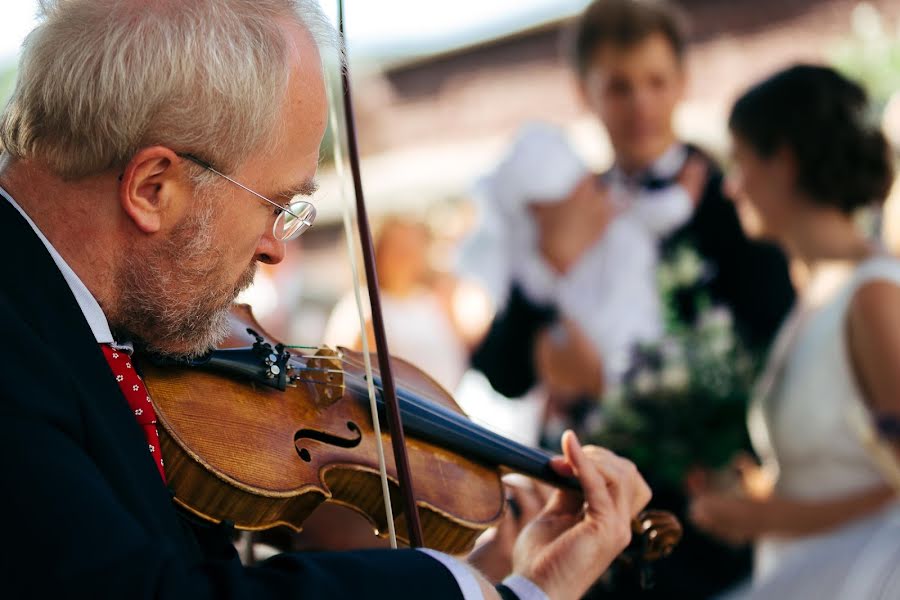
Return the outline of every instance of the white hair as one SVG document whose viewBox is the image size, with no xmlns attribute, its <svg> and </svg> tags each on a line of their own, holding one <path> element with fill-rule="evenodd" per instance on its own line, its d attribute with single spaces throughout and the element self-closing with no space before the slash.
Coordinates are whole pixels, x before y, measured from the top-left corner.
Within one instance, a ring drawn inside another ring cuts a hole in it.
<svg viewBox="0 0 900 600">
<path fill-rule="evenodd" d="M 290 54 L 283 26 L 286 19 L 305 27 L 321 46 L 333 46 L 332 29 L 315 0 L 40 0 L 42 20 L 24 44 L 15 90 L 0 121 L 0 146 L 12 158 L 39 160 L 63 179 L 79 179 L 125 165 L 140 148 L 158 144 L 198 153 L 222 170 L 233 170 L 278 130 L 278 117 L 284 101 L 290 70 Z"/>
</svg>

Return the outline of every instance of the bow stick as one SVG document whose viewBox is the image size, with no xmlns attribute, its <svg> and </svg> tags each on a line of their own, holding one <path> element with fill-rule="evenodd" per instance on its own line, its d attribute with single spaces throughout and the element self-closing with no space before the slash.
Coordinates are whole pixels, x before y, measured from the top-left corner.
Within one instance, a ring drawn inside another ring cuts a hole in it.
<svg viewBox="0 0 900 600">
<path fill-rule="evenodd" d="M 420 519 L 415 500 L 401 417 L 391 367 L 382 313 L 372 238 L 364 198 L 350 82 L 349 63 L 344 22 L 344 0 L 338 0 L 338 24 L 340 49 L 342 61 L 341 78 L 343 102 L 347 132 L 348 156 L 354 185 L 359 233 L 371 310 L 371 318 L 379 364 L 383 398 L 385 403 L 399 485 L 401 490 L 410 544 L 413 548 L 424 546 Z M 385 507 L 389 506 L 389 499 L 385 497 Z"/>
</svg>

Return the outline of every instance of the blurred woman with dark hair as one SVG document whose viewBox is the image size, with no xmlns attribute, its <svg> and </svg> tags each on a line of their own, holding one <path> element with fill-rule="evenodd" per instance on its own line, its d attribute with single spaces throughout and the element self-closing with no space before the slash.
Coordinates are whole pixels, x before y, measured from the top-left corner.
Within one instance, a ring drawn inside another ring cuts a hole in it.
<svg viewBox="0 0 900 600">
<path fill-rule="evenodd" d="M 872 414 L 900 416 L 900 261 L 884 253 L 859 230 L 853 218 L 857 209 L 884 201 L 894 176 L 888 144 L 870 114 L 866 95 L 860 87 L 827 67 L 797 66 L 781 72 L 753 87 L 736 102 L 730 119 L 735 167 L 727 182 L 747 235 L 776 242 L 806 274 L 794 309 L 785 322 L 771 352 L 748 418 L 752 439 L 774 486 L 740 497 L 714 493 L 700 494 L 691 509 L 695 524 L 733 543 L 756 540 L 755 578 L 747 598 L 895 598 L 900 585 L 900 508 L 890 482 L 897 482 L 896 450 L 887 452 L 874 433 Z"/>
</svg>

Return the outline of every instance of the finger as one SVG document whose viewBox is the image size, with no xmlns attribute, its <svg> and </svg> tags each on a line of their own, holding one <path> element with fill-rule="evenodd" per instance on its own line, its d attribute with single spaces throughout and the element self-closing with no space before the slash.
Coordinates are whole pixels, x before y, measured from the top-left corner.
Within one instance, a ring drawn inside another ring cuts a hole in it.
<svg viewBox="0 0 900 600">
<path fill-rule="evenodd" d="M 605 448 L 594 446 L 586 446 L 583 451 L 606 478 L 612 494 L 622 493 L 633 518 L 647 505 L 652 496 L 651 490 L 637 469 L 633 462 L 620 456 Z"/>
<path fill-rule="evenodd" d="M 552 515 L 575 515 L 581 513 L 584 505 L 584 496 L 581 489 L 554 489 L 546 505 L 543 514 Z M 550 459 L 549 466 L 560 476 L 566 478 L 577 478 L 573 465 L 566 456 L 555 456 Z M 566 440 L 566 435 L 572 433 L 567 431 L 562 439 Z"/>
<path fill-rule="evenodd" d="M 555 456 L 550 459 L 550 466 L 559 476 L 568 478 L 575 477 L 575 473 L 573 467 L 568 461 L 565 456 Z"/>
<path fill-rule="evenodd" d="M 511 506 L 508 505 L 508 510 L 505 511 L 500 521 L 496 526 L 495 533 L 495 541 L 502 546 L 512 544 L 518 534 L 520 528 L 514 515 Z"/>
<path fill-rule="evenodd" d="M 543 508 L 545 504 L 537 494 L 533 490 L 531 487 L 515 486 L 510 486 L 510 492 L 519 509 L 518 521 L 520 525 L 524 525 L 534 519 Z"/>
<path fill-rule="evenodd" d="M 555 490 L 555 488 L 549 485 L 533 480 L 532 483 L 534 494 L 537 500 L 542 506 L 546 505 Z"/>
<path fill-rule="evenodd" d="M 610 509 L 615 504 L 609 488 L 613 488 L 617 493 L 621 495 L 621 486 L 614 481 L 615 474 L 611 472 L 605 474 L 587 455 L 573 432 L 569 430 L 564 433 L 562 440 L 563 451 L 567 461 L 571 466 L 574 474 L 579 480 L 583 489 L 584 499 L 591 510 L 602 512 Z"/>
</svg>

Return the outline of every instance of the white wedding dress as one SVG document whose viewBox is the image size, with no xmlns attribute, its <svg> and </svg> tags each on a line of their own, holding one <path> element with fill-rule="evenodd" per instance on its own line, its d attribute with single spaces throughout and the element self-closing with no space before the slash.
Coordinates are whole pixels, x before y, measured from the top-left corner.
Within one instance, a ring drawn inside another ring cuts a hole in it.
<svg viewBox="0 0 900 600">
<path fill-rule="evenodd" d="M 753 444 L 765 463 L 777 470 L 775 494 L 785 498 L 808 501 L 837 499 L 886 484 L 894 466 L 875 459 L 863 440 L 868 421 L 853 420 L 865 414 L 865 402 L 855 378 L 846 343 L 846 316 L 853 294 L 862 284 L 875 280 L 886 280 L 900 285 L 900 260 L 876 255 L 853 268 L 820 272 L 813 280 L 777 337 L 748 416 Z M 900 504 L 894 503 L 878 512 L 821 534 L 799 538 L 766 537 L 757 542 L 754 583 L 734 596 L 744 599 L 839 600 L 900 599 Z"/>
</svg>

